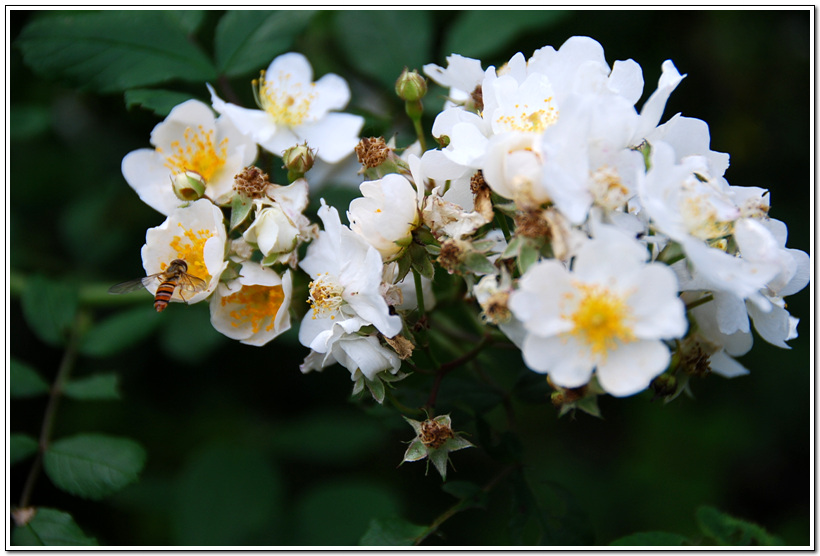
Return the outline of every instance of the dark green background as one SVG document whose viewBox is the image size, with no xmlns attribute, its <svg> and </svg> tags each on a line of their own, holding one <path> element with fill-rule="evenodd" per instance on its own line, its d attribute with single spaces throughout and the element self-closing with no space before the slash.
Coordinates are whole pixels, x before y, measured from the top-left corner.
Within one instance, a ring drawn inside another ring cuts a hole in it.
<svg viewBox="0 0 820 556">
<path fill-rule="evenodd" d="M 42 476 L 32 497 L 35 504 L 68 510 L 86 533 L 110 545 L 357 544 L 370 518 L 397 514 L 417 524 L 429 523 L 454 502 L 435 474 L 424 477 L 424 464 L 397 465 L 413 432 L 394 412 L 363 408 L 347 401 L 352 384 L 341 366 L 302 376 L 297 367 L 306 353 L 291 334 L 263 348 L 244 346 L 221 337 L 209 327 L 207 306 L 173 306 L 151 337 L 112 357 L 80 359 L 76 376 L 116 370 L 121 377 L 122 402 L 62 402 L 54 437 L 86 430 L 129 436 L 146 446 L 149 459 L 140 482 L 102 502 L 87 502 L 60 492 Z M 586 11 L 553 14 L 498 11 L 488 27 L 464 25 L 475 12 L 379 12 L 383 25 L 400 25 L 392 49 L 357 50 L 348 33 L 366 42 L 369 33 L 358 12 L 319 12 L 291 47 L 309 56 L 318 76 L 332 70 L 348 79 L 354 92 L 350 110 L 369 117 L 363 135 L 390 133 L 384 124 L 399 119 L 403 109 L 389 89 L 404 64 L 444 63 L 451 50 L 498 66 L 519 50 L 526 55 L 547 44 L 557 47 L 572 35 L 589 35 L 603 44 L 608 62 L 632 58 L 642 66 L 646 84 L 642 103 L 655 88 L 662 61 L 670 58 L 686 77 L 668 101 L 664 120 L 678 112 L 710 124 L 713 150 L 731 153 L 728 182 L 770 189 L 773 216 L 789 224 L 789 246 L 808 251 L 810 235 L 810 48 L 810 11 Z M 601 398 L 602 420 L 583 415 L 559 419 L 545 397 L 514 405 L 526 465 L 565 488 L 588 514 L 594 542 L 602 545 L 636 531 L 663 530 L 696 536 L 695 509 L 703 503 L 760 524 L 792 546 L 809 544 L 811 418 L 809 288 L 787 300 L 790 312 L 802 321 L 791 351 L 778 350 L 757 338 L 753 351 L 741 360 L 752 374 L 732 381 L 713 376 L 693 382 L 694 399 L 683 396 L 668 406 L 646 394 L 625 399 Z M 142 275 L 139 252 L 147 229 L 164 218 L 140 202 L 121 177 L 120 162 L 129 151 L 148 146 L 150 130 L 162 118 L 138 108 L 126 110 L 122 95 L 78 92 L 71 83 L 30 72 L 14 46 L 10 54 L 9 269 L 15 289 L 8 310 L 12 335 L 8 353 L 53 378 L 62 350 L 41 344 L 24 321 L 16 287 L 38 273 L 72 285 L 109 284 Z M 485 510 L 473 509 L 453 517 L 428 544 L 507 545 L 510 499 L 499 489 Z M 450 480 L 488 481 L 501 467 L 479 449 L 457 452 Z M 38 399 L 12 402 L 10 430 L 38 435 L 45 401 Z M 449 412 L 466 387 L 455 372 L 446 379 L 438 410 Z M 491 372 L 498 377 L 518 375 L 522 366 L 519 355 L 501 351 Z M 208 53 L 220 12 L 209 12 L 195 38 Z M 17 503 L 30 461 L 13 466 L 8 504 Z M 11 45 L 27 21 L 54 14 L 11 12 Z M 247 106 L 252 106 L 249 83 L 256 70 L 231 81 Z M 171 82 L 162 86 L 206 98 L 205 86 Z M 440 88 L 424 101 L 431 118 L 439 107 Z M 129 307 L 95 308 L 99 320 Z M 407 126 L 399 130 L 401 142 L 409 136 Z"/>
</svg>

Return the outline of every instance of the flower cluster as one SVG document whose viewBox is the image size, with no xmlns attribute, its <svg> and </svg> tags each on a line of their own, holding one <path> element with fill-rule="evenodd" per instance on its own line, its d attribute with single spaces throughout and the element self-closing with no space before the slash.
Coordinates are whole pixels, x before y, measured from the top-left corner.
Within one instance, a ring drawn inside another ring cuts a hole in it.
<svg viewBox="0 0 820 556">
<path fill-rule="evenodd" d="M 221 333 L 251 345 L 263 345 L 291 326 L 291 312 L 300 319 L 298 339 L 309 351 L 300 370 L 305 373 L 338 363 L 350 372 L 356 393 L 366 388 L 380 404 L 387 386 L 405 377 L 427 313 L 434 307 L 431 283 L 441 271 L 463 278 L 464 290 L 488 327 L 496 327 L 521 350 L 526 367 L 546 375 L 564 404 L 591 407 L 583 401 L 602 393 L 628 397 L 651 387 L 670 398 L 685 389 L 689 377 L 711 371 L 730 378 L 748 372 L 735 358 L 752 348 L 752 325 L 764 340 L 782 348 L 796 335 L 797 321 L 787 312 L 783 298 L 807 286 L 809 255 L 786 247 L 787 225 L 769 217 L 769 193 L 760 187 L 730 185 L 724 177 L 729 155 L 711 150 L 707 123 L 679 115 L 660 123 L 668 97 L 685 77 L 667 60 L 655 89 L 638 110 L 645 83 L 640 66 L 633 59 L 607 64 L 601 44 L 587 37 L 572 37 L 558 49 L 546 46 L 527 58 L 519 52 L 501 67 L 483 69 L 480 61 L 452 54 L 444 68 L 430 63 L 423 72 L 450 92 L 431 129 L 439 148 L 425 150 L 425 137 L 401 150 L 379 138 L 359 138 L 364 119 L 342 112 L 351 95 L 345 80 L 331 73 L 314 82 L 309 61 L 294 52 L 276 58 L 252 85 L 259 108 L 249 109 L 225 102 L 209 84 L 212 108 L 195 99 L 177 106 L 150 136 L 154 148 L 131 152 L 122 162 L 123 175 L 143 201 L 168 217 L 163 224 L 148 231 L 142 254 L 147 274 L 161 274 L 174 259 L 187 261 L 188 273 L 207 282 L 207 288 L 185 298 L 177 291 L 172 300 L 194 303 L 210 298 L 211 322 Z M 320 200 L 321 230 L 305 216 L 314 155 L 326 163 L 337 164 L 355 151 L 362 168 L 361 196 L 349 203 L 344 224 L 337 209 Z M 415 124 L 420 124 L 426 83 L 418 73 L 405 71 L 395 87 Z M 292 183 L 277 186 L 254 164 L 259 147 L 284 160 Z M 293 299 L 293 274 L 306 273 L 307 299 Z M 425 457 L 431 445 L 418 443 L 407 462 Z M 444 475 L 447 450 L 432 459 Z"/>
</svg>

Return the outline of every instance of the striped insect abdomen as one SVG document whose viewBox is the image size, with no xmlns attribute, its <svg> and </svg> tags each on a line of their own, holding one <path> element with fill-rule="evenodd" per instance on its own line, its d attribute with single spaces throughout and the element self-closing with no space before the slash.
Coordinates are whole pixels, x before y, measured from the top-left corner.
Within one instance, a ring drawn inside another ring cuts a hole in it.
<svg viewBox="0 0 820 556">
<path fill-rule="evenodd" d="M 170 277 L 165 281 L 160 284 L 156 291 L 154 306 L 157 312 L 162 312 L 168 305 L 177 286 L 178 278 L 178 274 Z"/>
</svg>

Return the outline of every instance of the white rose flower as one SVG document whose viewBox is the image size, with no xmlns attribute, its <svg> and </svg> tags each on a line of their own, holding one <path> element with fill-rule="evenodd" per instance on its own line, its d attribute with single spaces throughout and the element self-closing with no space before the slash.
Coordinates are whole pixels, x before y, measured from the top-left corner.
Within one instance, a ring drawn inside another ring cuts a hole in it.
<svg viewBox="0 0 820 556">
<path fill-rule="evenodd" d="M 124 157 L 122 163 L 122 175 L 144 202 L 164 215 L 168 215 L 175 209 L 185 203 L 173 193 L 171 177 L 188 171 L 197 172 L 206 182 L 205 196 L 221 204 L 231 192 L 235 175 L 256 159 L 257 149 L 255 143 L 239 132 L 227 118 L 221 117 L 216 119 L 210 107 L 198 100 L 189 100 L 173 108 L 164 121 L 157 125 L 151 133 L 151 143 L 156 148 L 135 150 Z"/>
<path fill-rule="evenodd" d="M 271 269 L 246 260 L 242 266 L 238 278 L 227 283 L 220 283 L 210 303 L 211 321 L 216 330 L 228 337 L 249 345 L 262 346 L 290 328 L 290 316 L 289 312 L 292 290 L 292 281 L 289 269 L 281 276 Z"/>
<path fill-rule="evenodd" d="M 363 117 L 332 111 L 344 109 L 350 99 L 350 90 L 345 80 L 338 75 L 328 74 L 313 83 L 313 71 L 306 57 L 298 53 L 288 53 L 275 58 L 256 83 L 254 91 L 259 109 L 247 109 L 224 101 L 217 96 L 213 88 L 208 85 L 214 109 L 232 120 L 238 129 L 268 151 L 279 156 L 288 148 L 304 142 L 317 151 L 317 156 L 326 162 L 335 163 L 340 161 L 352 152 L 359 140 L 359 133 L 364 123 Z"/>
<path fill-rule="evenodd" d="M 570 273 L 562 263 L 548 259 L 535 264 L 520 279 L 519 288 L 510 295 L 509 306 L 515 317 L 523 322 L 526 332 L 523 348 L 524 362 L 533 370 L 549 374 L 553 383 L 566 388 L 580 387 L 588 383 L 594 370 L 602 389 L 615 396 L 629 396 L 644 390 L 653 378 L 665 371 L 670 359 L 669 349 L 662 340 L 682 337 L 687 327 L 683 304 L 677 296 L 678 288 L 674 273 L 667 266 L 657 263 L 646 264 L 647 252 L 644 246 L 612 230 L 608 234 L 589 241 L 579 249 Z"/>
</svg>

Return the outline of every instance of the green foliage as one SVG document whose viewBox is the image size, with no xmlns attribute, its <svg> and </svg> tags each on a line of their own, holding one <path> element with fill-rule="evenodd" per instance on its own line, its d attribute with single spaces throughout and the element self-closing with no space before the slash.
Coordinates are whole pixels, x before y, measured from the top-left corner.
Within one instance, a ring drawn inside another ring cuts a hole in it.
<svg viewBox="0 0 820 556">
<path fill-rule="evenodd" d="M 36 453 L 38 448 L 38 443 L 36 439 L 28 435 L 20 433 L 12 433 L 9 437 L 9 464 L 13 465 L 19 462 L 27 459 Z"/>
<path fill-rule="evenodd" d="M 360 540 L 358 545 L 365 546 L 411 546 L 415 544 L 416 540 L 426 533 L 429 528 L 425 526 L 419 526 L 397 517 L 390 518 L 374 518 L 370 523 L 367 530 Z"/>
<path fill-rule="evenodd" d="M 203 51 L 188 40 L 187 36 L 198 24 L 199 16 L 189 16 L 171 11 L 113 11 L 101 13 L 65 13 L 36 20 L 24 29 L 17 42 L 27 64 L 39 74 L 54 79 L 68 79 L 80 88 L 105 93 L 117 92 L 177 80 L 201 83 L 215 79 L 217 74 L 216 68 Z"/>
<path fill-rule="evenodd" d="M 121 398 L 119 390 L 119 376 L 113 373 L 101 373 L 86 377 L 70 380 L 64 385 L 64 394 L 68 397 L 77 400 L 117 400 Z"/>
<path fill-rule="evenodd" d="M 770 534 L 758 525 L 733 517 L 707 505 L 697 509 L 696 516 L 699 525 L 704 534 L 715 541 L 719 546 L 780 546 L 784 544 L 782 540 Z"/>
<path fill-rule="evenodd" d="M 315 13 L 309 10 L 287 11 L 282 10 L 270 12 L 260 11 L 229 11 L 220 20 L 216 28 L 215 39 L 215 49 L 216 65 L 219 73 L 231 77 L 265 69 L 275 57 L 287 51 L 292 45 L 295 39 L 305 28 Z"/>
<path fill-rule="evenodd" d="M 342 465 L 360 461 L 373 451 L 373 446 L 385 440 L 385 431 L 378 423 L 358 413 L 335 413 L 315 412 L 301 418 L 285 423 L 273 435 L 270 441 L 271 446 L 277 453 L 284 454 L 301 461 L 316 463 L 333 462 Z"/>
<path fill-rule="evenodd" d="M 171 518 L 174 545 L 220 545 L 225 546 L 253 544 L 255 539 L 261 536 L 262 544 L 281 544 L 283 532 L 281 522 L 284 515 L 282 478 L 267 458 L 250 447 L 216 441 L 190 456 L 179 474 L 173 494 Z"/>
<path fill-rule="evenodd" d="M 105 497 L 117 491 L 136 480 L 144 465 L 146 457 L 145 450 L 137 443 L 130 439 L 98 434 L 81 434 L 54 442 L 46 449 L 44 460 L 44 469 L 53 483 L 66 492 L 85 498 L 97 500 Z"/>
<path fill-rule="evenodd" d="M 556 10 L 551 11 L 545 10 L 534 11 L 524 10 L 514 10 L 506 12 L 502 18 L 498 11 L 486 10 L 470 10 L 463 12 L 453 25 L 441 52 L 442 58 L 454 53 L 473 58 L 481 59 L 498 51 L 523 33 L 538 30 L 542 31 L 559 23 L 568 16 L 568 12 Z"/>
<path fill-rule="evenodd" d="M 163 118 L 169 114 L 174 107 L 192 98 L 191 94 L 162 89 L 129 89 L 124 92 L 124 96 L 126 108 L 130 109 L 136 106 L 140 106 L 145 109 L 151 111 L 158 116 Z M 203 93 L 207 92 L 203 88 Z"/>
<path fill-rule="evenodd" d="M 399 511 L 394 492 L 389 488 L 368 480 L 342 479 L 315 484 L 304 493 L 294 508 L 297 525 L 294 542 L 301 545 L 325 546 L 329 545 L 342 546 L 354 545 L 359 541 L 373 519 L 382 516 L 396 515 Z"/>
<path fill-rule="evenodd" d="M 68 331 L 74 320 L 78 307 L 78 299 L 76 290 L 69 285 L 48 279 L 41 275 L 35 275 L 29 280 L 22 294 L 22 303 L 23 313 L 29 326 L 38 336 L 45 343 L 56 346 L 64 342 Z"/>
<path fill-rule="evenodd" d="M 360 11 L 351 10 L 335 12 L 335 36 L 349 60 L 355 60 L 358 69 L 367 76 L 375 80 L 388 90 L 392 90 L 404 67 L 421 70 L 422 66 L 430 61 L 431 49 L 431 24 L 430 13 L 426 11 L 382 10 Z"/>
<path fill-rule="evenodd" d="M 682 535 L 671 533 L 655 531 L 651 532 L 636 533 L 623 537 L 612 542 L 610 546 L 684 546 L 688 544 L 688 539 Z"/>
<path fill-rule="evenodd" d="M 49 390 L 49 385 L 33 368 L 13 357 L 10 362 L 10 396 L 13 398 L 28 398 L 46 395 Z"/>
<path fill-rule="evenodd" d="M 79 348 L 81 354 L 93 357 L 107 357 L 133 346 L 141 342 L 153 333 L 162 322 L 161 317 L 153 308 L 149 301 L 148 296 L 144 296 L 146 303 L 142 306 L 118 313 L 94 325 L 84 337 Z"/>
<path fill-rule="evenodd" d="M 12 544 L 18 546 L 89 546 L 98 545 L 97 539 L 86 536 L 76 523 L 70 514 L 54 509 L 41 507 L 36 509 L 36 514 L 25 526 L 15 527 L 12 533 Z"/>
</svg>

